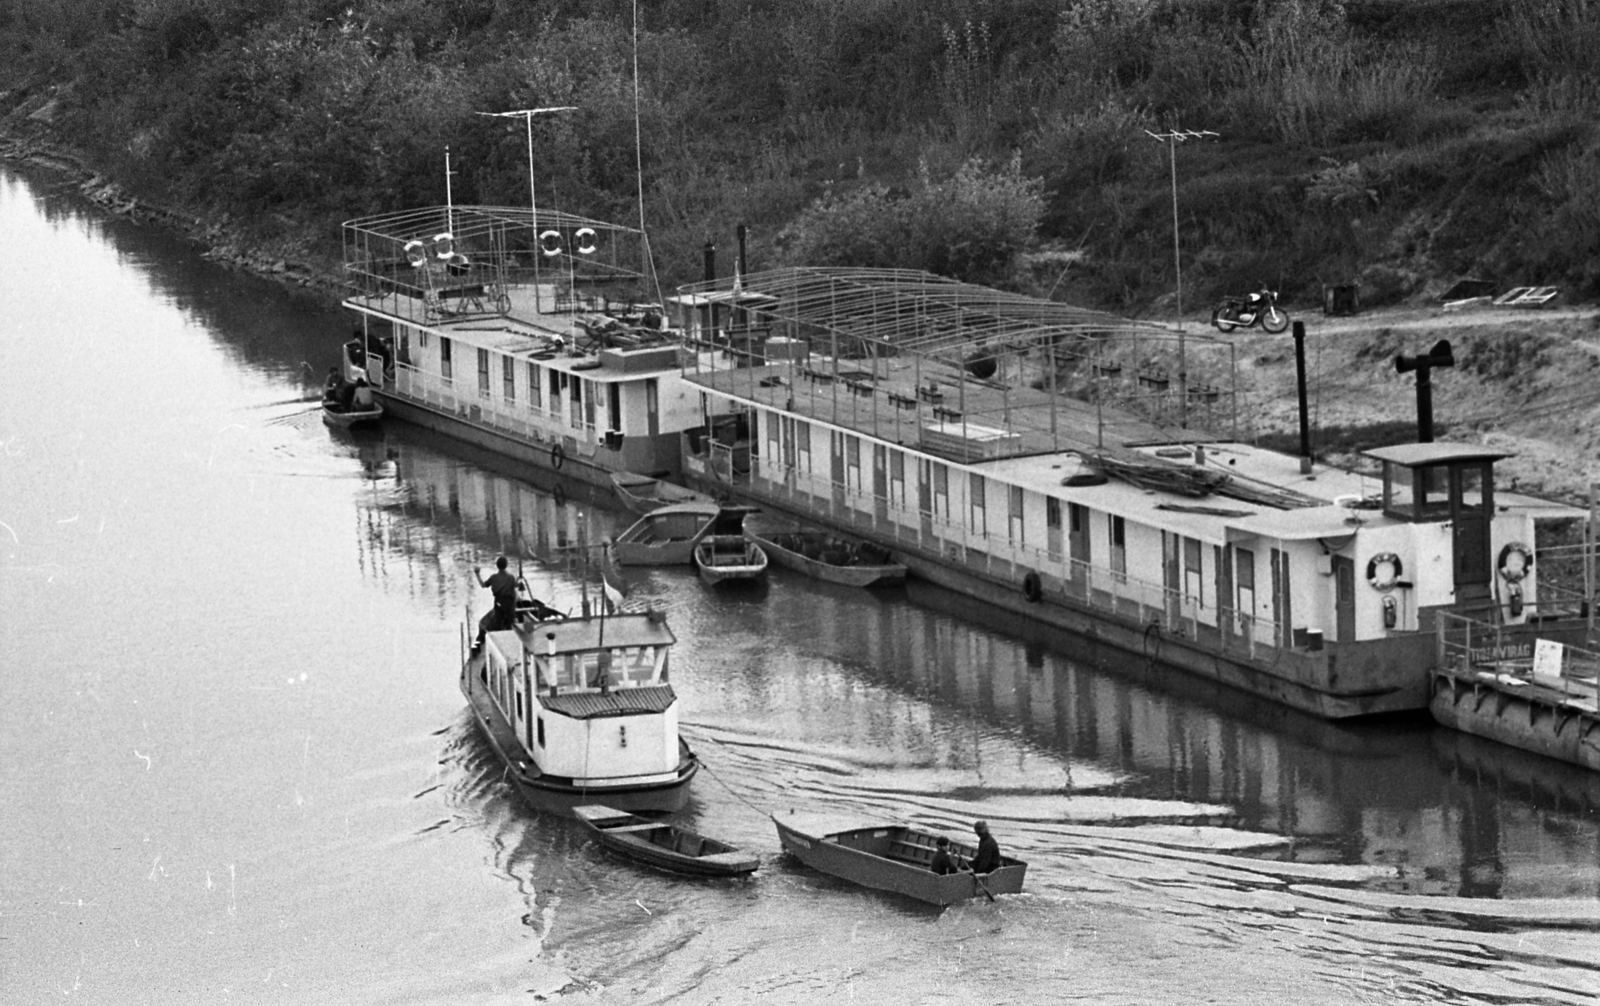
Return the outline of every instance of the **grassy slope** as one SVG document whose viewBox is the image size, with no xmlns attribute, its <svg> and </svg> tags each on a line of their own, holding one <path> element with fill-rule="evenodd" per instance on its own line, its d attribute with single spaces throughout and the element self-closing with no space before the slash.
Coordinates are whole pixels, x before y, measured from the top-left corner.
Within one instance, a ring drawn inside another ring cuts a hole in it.
<svg viewBox="0 0 1600 1006">
<path fill-rule="evenodd" d="M 791 0 L 781 3 L 666 0 L 647 6 L 639 46 L 647 212 L 665 281 L 697 279 L 702 242 L 730 245 L 734 223 L 749 222 L 756 268 L 784 260 L 783 233 L 818 197 L 880 184 L 892 192 L 950 178 L 969 157 L 1019 162 L 1045 195 L 1037 233 L 1008 285 L 1125 313 L 1171 316 L 1173 281 L 1169 160 L 1145 129 L 1206 128 L 1222 134 L 1178 149 L 1186 315 L 1214 296 L 1266 280 L 1302 315 L 1318 301 L 1322 283 L 1360 280 L 1366 304 L 1425 303 L 1461 276 L 1564 285 L 1568 304 L 1600 294 L 1600 10 L 1554 0 L 1078 0 Z M 0 109 L 8 135 L 65 145 L 131 192 L 206 220 L 205 240 L 326 265 L 337 258 L 337 221 L 352 215 L 441 200 L 437 153 L 448 143 L 459 158 L 458 200 L 519 202 L 526 183 L 521 138 L 492 130 L 473 110 L 571 102 L 584 109 L 540 134 L 538 177 L 568 207 L 623 220 L 635 214 L 629 11 L 614 2 L 464 3 L 174 0 L 0 0 Z M 1404 321 L 1311 326 L 1319 427 L 1356 445 L 1412 419 L 1411 381 L 1394 374 L 1388 357 L 1452 337 L 1464 366 L 1439 378 L 1439 423 L 1525 442 L 1555 434 L 1560 450 L 1529 450 L 1522 481 L 1572 495 L 1586 482 L 1590 322 L 1582 315 L 1482 319 L 1481 329 L 1427 314 Z M 1244 436 L 1280 435 L 1294 428 L 1292 363 L 1284 340 L 1240 335 L 1241 371 L 1252 396 Z"/>
</svg>

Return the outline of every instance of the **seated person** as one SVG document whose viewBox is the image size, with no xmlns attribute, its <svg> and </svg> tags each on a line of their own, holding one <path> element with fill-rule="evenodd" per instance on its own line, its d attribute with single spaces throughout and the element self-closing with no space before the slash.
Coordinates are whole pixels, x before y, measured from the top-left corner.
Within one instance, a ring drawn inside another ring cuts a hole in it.
<svg viewBox="0 0 1600 1006">
<path fill-rule="evenodd" d="M 974 830 L 978 837 L 978 845 L 977 854 L 969 866 L 974 873 L 988 873 L 998 868 L 1002 864 L 997 842 L 991 834 L 987 822 L 980 820 L 974 823 Z"/>
<path fill-rule="evenodd" d="M 930 869 L 937 874 L 949 874 L 961 871 L 959 857 L 953 856 L 949 850 L 949 839 L 940 835 L 936 841 L 936 850 L 930 862 Z"/>
</svg>

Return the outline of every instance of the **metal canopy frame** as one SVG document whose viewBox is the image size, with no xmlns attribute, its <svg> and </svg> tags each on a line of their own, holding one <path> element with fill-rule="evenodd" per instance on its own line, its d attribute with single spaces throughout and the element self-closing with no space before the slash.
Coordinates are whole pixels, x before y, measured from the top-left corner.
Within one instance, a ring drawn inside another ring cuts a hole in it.
<svg viewBox="0 0 1600 1006">
<path fill-rule="evenodd" d="M 881 352 L 912 354 L 960 366 L 975 355 L 1001 355 L 1122 335 L 1149 338 L 1177 337 L 1167 326 L 1126 319 L 1113 314 L 966 283 L 917 270 L 834 267 L 792 267 L 679 286 L 679 294 L 704 297 L 735 290 L 773 300 L 741 301 L 738 310 L 748 319 L 744 327 L 784 328 L 797 337 L 830 335 L 873 345 Z"/>
</svg>

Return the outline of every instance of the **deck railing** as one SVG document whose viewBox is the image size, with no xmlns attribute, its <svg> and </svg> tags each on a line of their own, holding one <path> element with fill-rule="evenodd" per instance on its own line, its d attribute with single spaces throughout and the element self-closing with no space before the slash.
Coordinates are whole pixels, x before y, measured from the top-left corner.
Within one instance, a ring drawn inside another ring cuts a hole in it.
<svg viewBox="0 0 1600 1006">
<path fill-rule="evenodd" d="M 1003 531 L 974 531 L 959 518 L 953 520 L 884 498 L 854 493 L 824 477 L 781 468 L 772 474 L 755 458 L 746 472 L 736 470 L 732 448 L 714 442 L 707 453 L 686 460 L 692 470 L 701 465 L 705 475 L 802 513 L 825 515 L 833 525 L 854 529 L 864 537 L 1024 590 L 1024 580 L 1030 573 L 1038 575 L 1041 597 L 1096 611 L 1195 640 L 1205 639 L 1225 652 L 1269 663 L 1281 657 L 1279 623 L 1229 608 L 1203 607 L 1198 599 L 1162 585 L 1053 553 L 1046 547 L 1011 541 Z"/>
<path fill-rule="evenodd" d="M 385 389 L 388 393 L 415 401 L 471 420 L 474 424 L 488 427 L 535 444 L 549 444 L 575 438 L 581 451 L 586 446 L 591 454 L 594 448 L 594 431 L 591 426 L 578 431 L 561 425 L 558 417 L 542 409 L 525 404 L 510 403 L 474 387 L 469 389 L 450 379 L 427 373 L 407 364 L 396 364 L 392 384 Z"/>
</svg>

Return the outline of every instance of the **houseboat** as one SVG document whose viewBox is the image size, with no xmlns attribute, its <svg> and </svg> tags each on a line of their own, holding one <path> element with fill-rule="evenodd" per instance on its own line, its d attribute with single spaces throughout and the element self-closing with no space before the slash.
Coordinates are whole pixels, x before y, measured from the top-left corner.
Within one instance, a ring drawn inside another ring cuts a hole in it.
<svg viewBox="0 0 1600 1006">
<path fill-rule="evenodd" d="M 590 614 L 587 605 L 581 617 L 519 617 L 516 628 L 486 633 L 484 644 L 468 652 L 461 665 L 460 686 L 478 726 L 506 767 L 507 778 L 535 809 L 572 815 L 577 807 L 598 803 L 623 811 L 676 811 L 684 808 L 700 762 L 679 735 L 679 704 L 669 679 L 668 654 L 675 639 L 661 612 Z M 464 644 L 472 621 L 463 628 Z"/>
<path fill-rule="evenodd" d="M 673 477 L 679 473 L 679 433 L 700 421 L 698 391 L 681 380 L 683 348 L 676 334 L 664 330 L 661 309 L 649 296 L 640 231 L 547 209 L 446 205 L 361 218 L 344 223 L 344 267 L 349 293 L 343 303 L 360 323 L 344 350 L 346 376 L 365 378 L 386 415 L 445 433 L 524 463 L 608 490 L 612 473 L 630 471 Z"/>
<path fill-rule="evenodd" d="M 684 439 L 684 475 L 691 484 L 884 546 L 915 575 L 1000 609 L 1142 654 L 1156 667 L 1197 675 L 1329 719 L 1428 709 L 1442 613 L 1496 628 L 1505 647 L 1530 651 L 1537 636 L 1574 641 L 1588 632 L 1577 602 L 1540 583 L 1540 564 L 1530 562 L 1537 519 L 1583 517 L 1583 511 L 1495 488 L 1494 465 L 1505 453 L 1471 444 L 1413 443 L 1370 451 L 1363 471 L 1346 470 L 1255 446 L 1211 427 L 1225 424 L 1237 396 L 1226 392 L 1231 346 L 1222 342 L 916 272 L 794 268 L 739 276 L 746 301 L 726 308 L 727 283 L 683 286 L 668 306 L 691 342 L 722 349 L 695 355 L 685 378 L 705 395 L 705 422 Z"/>
</svg>

